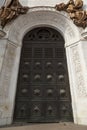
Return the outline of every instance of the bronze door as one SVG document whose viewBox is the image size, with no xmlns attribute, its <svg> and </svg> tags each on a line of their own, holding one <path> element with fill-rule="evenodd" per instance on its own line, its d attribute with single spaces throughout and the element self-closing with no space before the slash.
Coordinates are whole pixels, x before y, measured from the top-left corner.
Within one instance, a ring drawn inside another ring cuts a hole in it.
<svg viewBox="0 0 87 130">
<path fill-rule="evenodd" d="M 17 92 L 15 106 L 14 117 L 14 121 L 33 122 L 52 122 L 67 121 L 71 121 L 73 120 L 72 116 L 72 112 L 70 94 L 70 93 L 67 70 L 66 58 L 64 46 L 64 40 L 60 33 L 57 31 L 51 28 L 47 27 L 39 27 L 41 28 L 36 28 L 32 30 L 29 32 L 24 36 L 20 62 L 18 79 L 17 88 Z"/>
</svg>

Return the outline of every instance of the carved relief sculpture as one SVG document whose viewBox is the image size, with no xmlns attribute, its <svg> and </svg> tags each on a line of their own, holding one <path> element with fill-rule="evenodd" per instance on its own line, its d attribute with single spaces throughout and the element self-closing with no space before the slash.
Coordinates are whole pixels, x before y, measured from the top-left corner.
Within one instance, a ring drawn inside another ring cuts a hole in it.
<svg viewBox="0 0 87 130">
<path fill-rule="evenodd" d="M 85 28 L 87 25 L 87 11 L 83 10 L 83 1 L 81 0 L 69 0 L 69 2 L 67 4 L 63 3 L 57 4 L 55 7 L 56 10 L 61 11 L 66 11 L 69 15 L 70 17 L 77 26 Z M 4 5 L 0 10 L 0 22 L 2 23 L 0 23 L 3 28 L 8 22 L 9 22 L 13 19 L 14 19 L 20 15 L 20 14 L 24 14 L 27 13 L 27 12 L 29 8 L 30 7 L 24 7 L 20 4 L 19 0 L 6 0 Z"/>
<path fill-rule="evenodd" d="M 66 4 L 62 3 L 58 4 L 55 6 L 56 10 L 61 11 L 67 11 L 65 12 L 69 13 L 69 15 L 70 17 L 77 26 L 85 28 L 87 25 L 87 11 L 83 10 L 82 6 L 83 8 L 83 1 L 81 0 L 74 0 L 76 1 L 72 0 L 68 0 L 70 1 Z"/>
<path fill-rule="evenodd" d="M 3 28 L 8 22 L 9 22 L 13 19 L 14 19 L 20 15 L 20 14 L 24 14 L 27 13 L 27 12 L 29 8 L 30 7 L 23 7 L 19 2 L 19 0 L 6 0 L 3 7 L 0 9 L 0 22 L 2 23 L 0 23 Z"/>
</svg>

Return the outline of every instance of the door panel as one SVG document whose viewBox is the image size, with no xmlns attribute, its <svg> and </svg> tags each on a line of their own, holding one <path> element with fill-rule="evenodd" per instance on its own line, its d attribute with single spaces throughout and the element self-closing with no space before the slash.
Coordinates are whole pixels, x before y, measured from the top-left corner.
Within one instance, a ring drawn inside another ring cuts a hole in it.
<svg viewBox="0 0 87 130">
<path fill-rule="evenodd" d="M 32 30 L 25 35 L 23 40 L 23 44 L 21 54 L 19 71 L 17 87 L 17 91 L 16 98 L 14 116 L 14 121 L 33 122 L 50 122 L 69 121 L 73 121 L 72 114 L 71 101 L 70 94 L 68 77 L 66 59 L 65 51 L 64 46 L 64 40 L 60 33 L 55 30 L 51 28 L 43 27 L 39 28 L 36 28 Z"/>
</svg>

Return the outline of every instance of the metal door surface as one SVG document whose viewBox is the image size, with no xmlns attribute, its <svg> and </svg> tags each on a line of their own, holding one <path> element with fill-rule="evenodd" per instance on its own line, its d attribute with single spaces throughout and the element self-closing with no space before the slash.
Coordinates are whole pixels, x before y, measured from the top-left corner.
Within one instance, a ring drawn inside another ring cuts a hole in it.
<svg viewBox="0 0 87 130">
<path fill-rule="evenodd" d="M 23 46 L 22 46 L 20 62 L 18 78 L 17 89 L 16 99 L 15 104 L 14 117 L 14 121 L 27 122 L 52 122 L 69 121 L 73 121 L 72 112 L 71 102 L 70 91 L 67 68 L 66 57 L 64 45 L 64 40 L 61 34 L 57 31 L 51 28 L 47 27 L 39 27 L 30 31 L 24 36 L 23 41 Z"/>
</svg>

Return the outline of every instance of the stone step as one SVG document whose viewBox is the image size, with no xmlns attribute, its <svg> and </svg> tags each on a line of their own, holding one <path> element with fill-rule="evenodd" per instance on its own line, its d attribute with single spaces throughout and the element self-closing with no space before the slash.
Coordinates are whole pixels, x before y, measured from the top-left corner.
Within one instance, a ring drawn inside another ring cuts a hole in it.
<svg viewBox="0 0 87 130">
<path fill-rule="evenodd" d="M 4 128 L 0 128 L 0 130 L 87 130 L 87 126 L 77 125 L 76 125 L 72 123 L 50 123 L 48 124 L 30 124 L 26 126 L 26 125 L 22 126 L 18 126 L 4 127 L 6 128 L 2 127 Z"/>
</svg>

